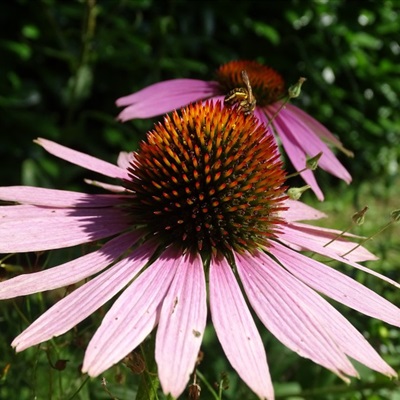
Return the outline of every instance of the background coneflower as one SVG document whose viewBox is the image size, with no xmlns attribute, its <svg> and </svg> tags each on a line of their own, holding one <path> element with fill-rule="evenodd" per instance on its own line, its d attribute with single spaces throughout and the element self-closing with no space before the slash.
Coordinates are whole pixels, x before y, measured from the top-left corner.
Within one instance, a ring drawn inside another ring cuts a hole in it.
<svg viewBox="0 0 400 400">
<path fill-rule="evenodd" d="M 322 154 L 318 165 L 324 170 L 348 183 L 351 183 L 351 176 L 339 161 L 325 142 L 334 146 L 351 155 L 337 138 L 315 119 L 297 107 L 289 103 L 290 97 L 282 77 L 274 70 L 255 61 L 231 61 L 219 67 L 216 73 L 216 81 L 205 81 L 193 79 L 174 79 L 154 84 L 133 94 L 119 98 L 116 102 L 117 106 L 127 107 L 120 113 L 118 118 L 122 121 L 138 118 L 146 118 L 166 113 L 196 100 L 214 99 L 223 100 L 231 97 L 232 91 L 239 90 L 243 93 L 246 89 L 246 84 L 243 80 L 242 72 L 246 71 L 255 101 L 254 113 L 261 122 L 271 126 L 272 130 L 281 143 L 293 165 L 320 200 L 325 199 L 312 171 L 306 168 L 307 159 Z"/>
</svg>

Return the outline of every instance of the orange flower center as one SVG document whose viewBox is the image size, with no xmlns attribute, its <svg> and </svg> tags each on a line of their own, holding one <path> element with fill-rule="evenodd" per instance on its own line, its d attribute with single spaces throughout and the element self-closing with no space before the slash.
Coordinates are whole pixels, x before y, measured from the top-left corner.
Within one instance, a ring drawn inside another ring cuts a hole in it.
<svg viewBox="0 0 400 400">
<path fill-rule="evenodd" d="M 275 236 L 282 221 L 278 214 L 283 208 L 285 175 L 275 143 L 272 137 L 253 115 L 247 115 L 235 109 L 229 109 L 219 104 L 209 102 L 190 105 L 165 117 L 162 123 L 158 123 L 142 143 L 129 168 L 131 180 L 127 185 L 136 195 L 129 208 L 138 224 L 144 226 L 151 235 L 159 238 L 163 244 L 179 243 L 185 248 L 208 254 L 217 250 L 226 254 L 232 251 L 252 250 L 268 244 L 268 239 Z"/>
<path fill-rule="evenodd" d="M 285 93 L 285 86 L 283 78 L 274 70 L 255 61 L 232 61 L 222 65 L 216 72 L 217 80 L 221 87 L 222 93 L 226 95 L 236 89 L 241 89 L 246 90 L 245 82 L 243 82 L 242 71 L 246 71 L 248 76 L 249 80 L 257 105 L 261 107 L 274 103 L 284 97 Z"/>
</svg>

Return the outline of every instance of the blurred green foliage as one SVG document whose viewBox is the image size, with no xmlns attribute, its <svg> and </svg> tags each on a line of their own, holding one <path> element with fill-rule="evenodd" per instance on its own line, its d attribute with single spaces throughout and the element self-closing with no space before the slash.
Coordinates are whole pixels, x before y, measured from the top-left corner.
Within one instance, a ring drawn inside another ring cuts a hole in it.
<svg viewBox="0 0 400 400">
<path fill-rule="evenodd" d="M 321 174 L 323 188 L 328 190 L 327 202 L 322 206 L 326 211 L 348 212 L 348 204 L 363 207 L 365 199 L 385 200 L 381 207 L 398 207 L 399 191 L 395 185 L 399 172 L 400 144 L 400 76 L 399 71 L 400 37 L 399 31 L 400 1 L 292 0 L 279 1 L 177 0 L 15 0 L 0 2 L 0 136 L 0 185 L 28 184 L 67 189 L 83 189 L 82 178 L 91 177 L 89 173 L 46 154 L 32 140 L 40 136 L 113 162 L 121 150 L 134 150 L 154 121 L 133 121 L 123 124 L 115 120 L 118 111 L 114 103 L 117 98 L 161 80 L 185 77 L 213 80 L 216 68 L 222 63 L 236 59 L 255 59 L 271 66 L 283 74 L 289 86 L 303 76 L 308 79 L 295 103 L 315 117 L 341 138 L 345 146 L 356 153 L 354 160 L 339 155 L 356 180 L 350 190 L 326 174 Z M 15 321 L 3 331 L 0 364 L 0 398 L 15 399 L 87 399 L 111 398 L 107 390 L 120 399 L 134 399 L 137 383 L 141 380 L 119 365 L 105 374 L 110 384 L 106 388 L 97 381 L 87 383 L 79 371 L 85 345 L 101 319 L 99 315 L 80 328 L 42 346 L 25 352 L 24 358 L 14 353 L 8 344 L 27 324 L 17 323 L 23 313 L 30 322 L 54 302 L 54 296 L 34 296 L 7 303 L 0 323 Z M 263 332 L 278 399 L 399 399 L 397 383 L 359 367 L 363 380 L 348 386 L 342 383 L 331 373 L 294 354 L 275 341 L 263 328 Z M 229 388 L 223 397 L 227 399 L 254 399 L 253 395 L 233 372 L 220 348 L 212 330 L 204 338 L 204 347 L 211 348 L 200 370 L 212 385 L 222 371 L 229 371 Z M 399 352 L 399 331 L 354 314 L 346 313 L 352 322 L 375 343 L 395 368 L 400 369 L 400 360 L 390 355 Z M 392 263 L 399 257 L 399 250 L 388 250 L 396 235 L 391 230 L 374 250 L 387 256 L 380 267 L 394 279 L 398 279 L 398 267 Z M 55 362 L 68 358 L 67 368 L 61 372 L 54 368 Z M 202 399 L 212 398 L 203 386 Z M 374 233 L 375 225 L 359 233 Z M 398 303 L 398 296 L 388 292 L 391 300 Z M 337 229 L 347 226 L 335 219 Z M 379 186 L 370 184 L 379 179 Z M 373 214 L 379 220 L 383 214 Z"/>
</svg>

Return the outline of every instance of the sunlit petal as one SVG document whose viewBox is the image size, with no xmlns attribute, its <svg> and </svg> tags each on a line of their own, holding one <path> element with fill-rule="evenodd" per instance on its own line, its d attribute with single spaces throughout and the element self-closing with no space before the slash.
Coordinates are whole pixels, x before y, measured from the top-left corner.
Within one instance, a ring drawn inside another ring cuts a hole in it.
<svg viewBox="0 0 400 400">
<path fill-rule="evenodd" d="M 303 290 L 292 290 L 293 278 L 269 257 L 262 253 L 258 253 L 252 257 L 248 255 L 236 255 L 238 271 L 249 301 L 257 315 L 266 327 L 280 341 L 300 355 L 326 367 L 345 379 L 345 376 L 358 376 L 356 371 L 324 325 L 321 322 L 318 310 L 318 303 L 314 303 L 308 300 Z"/>
<path fill-rule="evenodd" d="M 81 286 L 73 292 L 58 302 L 40 317 L 18 336 L 14 340 L 12 344 L 17 351 L 21 351 L 29 347 L 60 335 L 71 329 L 94 312 L 121 290 L 132 280 L 148 260 L 154 250 L 154 244 L 148 244 L 139 248 L 128 257 L 117 263 L 112 267 L 100 275 Z"/>
<path fill-rule="evenodd" d="M 177 269 L 175 276 L 161 309 L 156 341 L 156 357 L 160 382 L 165 393 L 169 393 L 177 398 L 183 391 L 195 366 L 203 336 L 206 323 L 207 310 L 206 297 L 206 288 L 204 272 L 202 262 L 199 256 L 186 253 Z"/>
<path fill-rule="evenodd" d="M 273 390 L 263 344 L 254 322 L 230 266 L 224 258 L 216 258 L 211 261 L 210 272 L 210 304 L 212 320 L 219 340 L 230 363 L 240 376 L 258 396 L 264 399 L 273 399 Z"/>
<path fill-rule="evenodd" d="M 92 376 L 97 376 L 119 361 L 137 347 L 153 329 L 157 322 L 158 318 L 157 310 L 164 299 L 177 268 L 181 261 L 175 249 L 168 249 L 148 268 L 136 279 L 130 284 L 116 301 L 106 315 L 87 348 L 83 364 L 82 370 Z"/>
<path fill-rule="evenodd" d="M 134 232 L 119 236 L 105 244 L 102 248 L 93 252 L 58 266 L 50 268 L 46 270 L 28 274 L 23 274 L 0 283 L 0 299 L 6 299 L 54 289 L 67 286 L 80 281 L 102 270 L 112 263 L 135 243 L 138 238 L 138 233 Z"/>
</svg>

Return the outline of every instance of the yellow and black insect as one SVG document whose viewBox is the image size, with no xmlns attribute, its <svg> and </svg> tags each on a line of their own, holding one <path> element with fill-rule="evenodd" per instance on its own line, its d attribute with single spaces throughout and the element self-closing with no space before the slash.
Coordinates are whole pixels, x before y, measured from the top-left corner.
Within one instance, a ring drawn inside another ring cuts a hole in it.
<svg viewBox="0 0 400 400">
<path fill-rule="evenodd" d="M 237 104 L 239 109 L 244 112 L 245 115 L 251 114 L 254 110 L 256 106 L 256 100 L 253 94 L 248 75 L 246 71 L 242 69 L 241 73 L 243 81 L 245 87 L 235 88 L 228 92 L 224 99 L 224 103 L 231 106 Z"/>
</svg>

